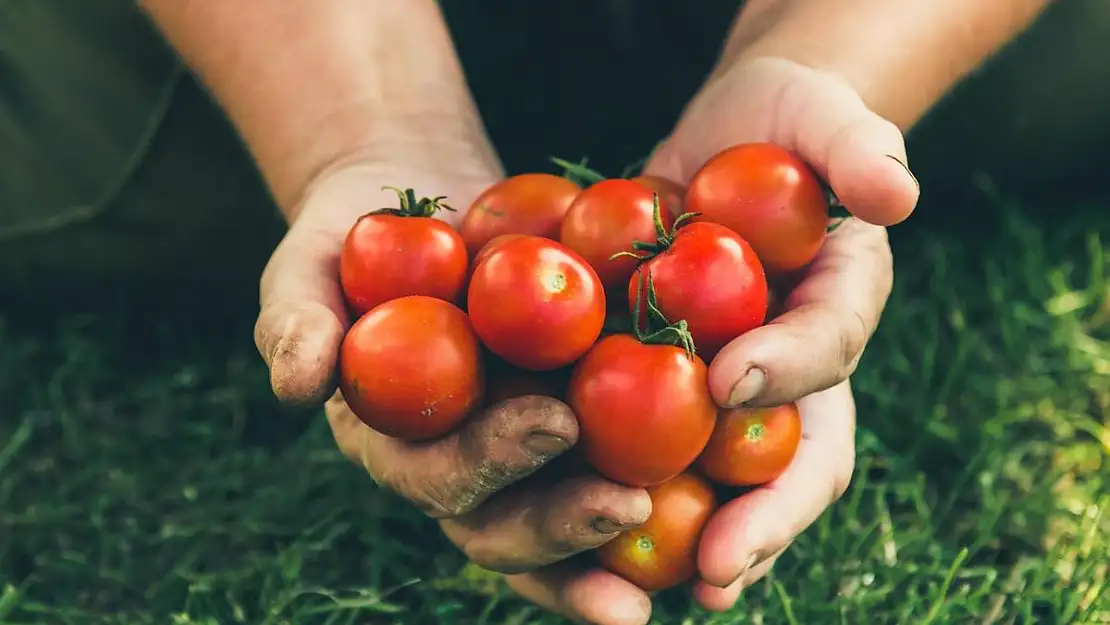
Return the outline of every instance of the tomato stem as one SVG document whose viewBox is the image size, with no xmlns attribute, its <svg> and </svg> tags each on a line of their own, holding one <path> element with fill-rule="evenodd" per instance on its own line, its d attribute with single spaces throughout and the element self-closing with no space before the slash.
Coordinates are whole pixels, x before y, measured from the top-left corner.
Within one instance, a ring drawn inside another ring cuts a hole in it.
<svg viewBox="0 0 1110 625">
<path fill-rule="evenodd" d="M 636 270 L 637 280 L 637 292 L 632 314 L 634 335 L 644 345 L 671 345 L 683 348 L 688 358 L 693 358 L 696 352 L 692 336 L 684 319 L 671 324 L 659 308 L 653 278 L 649 272 L 647 279 L 646 299 L 644 297 L 644 272 L 639 266 Z M 647 323 L 643 330 L 639 321 L 642 305 L 646 305 Z"/>
<path fill-rule="evenodd" d="M 439 196 L 432 198 L 427 197 L 417 198 L 414 189 L 408 188 L 403 190 L 395 187 L 383 186 L 382 190 L 388 190 L 393 192 L 398 196 L 399 208 L 383 208 L 369 212 L 368 215 L 385 214 L 404 217 L 433 217 L 438 210 L 455 211 L 455 209 L 444 202 L 447 196 Z"/>
<path fill-rule="evenodd" d="M 585 187 L 607 179 L 606 176 L 586 166 L 589 158 L 583 157 L 577 164 L 557 157 L 550 157 L 551 162 L 560 167 L 564 170 L 563 176 L 581 186 Z"/>
<path fill-rule="evenodd" d="M 630 257 L 641 261 L 645 261 L 663 252 L 671 246 L 679 228 L 687 221 L 699 215 L 701 213 L 683 213 L 676 218 L 669 232 L 662 219 L 662 210 L 658 194 L 653 192 L 653 222 L 656 233 L 656 242 L 632 241 L 632 251 L 622 251 L 612 255 L 610 260 L 622 257 Z"/>
</svg>

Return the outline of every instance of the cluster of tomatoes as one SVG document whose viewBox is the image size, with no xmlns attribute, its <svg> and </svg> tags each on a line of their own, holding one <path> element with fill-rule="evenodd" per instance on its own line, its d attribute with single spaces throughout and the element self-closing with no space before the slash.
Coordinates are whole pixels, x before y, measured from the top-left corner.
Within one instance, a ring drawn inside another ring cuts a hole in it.
<svg viewBox="0 0 1110 625">
<path fill-rule="evenodd" d="M 579 419 L 579 453 L 600 474 L 620 484 L 647 488 L 654 508 L 646 524 L 624 533 L 597 550 L 602 565 L 648 591 L 680 584 L 694 576 L 699 535 L 717 505 L 716 485 L 747 487 L 771 482 L 791 463 L 801 438 L 801 422 L 794 404 L 767 409 L 720 409 L 707 385 L 707 362 L 731 340 L 766 323 L 770 294 L 767 278 L 792 274 L 812 261 L 825 240 L 829 206 L 824 189 L 803 161 L 782 147 L 760 143 L 729 147 L 707 162 L 686 187 L 652 176 L 575 181 L 572 177 L 541 173 L 519 174 L 492 185 L 471 204 L 457 231 L 434 217 L 438 210 L 453 210 L 440 198 L 420 198 L 411 190 L 396 190 L 400 206 L 364 214 L 351 228 L 341 254 L 340 277 L 346 300 L 357 318 L 340 348 L 340 387 L 352 411 L 372 429 L 413 442 L 444 436 L 474 411 L 514 397 L 538 394 L 564 399 Z"/>
</svg>

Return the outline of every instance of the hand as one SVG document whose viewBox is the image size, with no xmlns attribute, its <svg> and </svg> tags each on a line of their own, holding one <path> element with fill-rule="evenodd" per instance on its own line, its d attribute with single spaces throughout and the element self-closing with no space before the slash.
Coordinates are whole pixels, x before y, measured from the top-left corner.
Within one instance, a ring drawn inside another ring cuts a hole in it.
<svg viewBox="0 0 1110 625">
<path fill-rule="evenodd" d="M 440 214 L 456 224 L 473 198 L 501 176 L 499 165 L 474 158 L 475 150 L 410 142 L 380 146 L 338 163 L 321 174 L 307 189 L 288 233 L 271 258 L 261 282 L 261 310 L 256 327 L 256 344 L 270 368 L 273 391 L 284 402 L 315 403 L 331 395 L 325 409 L 340 451 L 367 470 L 374 480 L 400 494 L 439 522 L 446 533 L 477 565 L 504 572 L 528 571 L 606 542 L 622 529 L 643 523 L 651 507 L 647 493 L 584 475 L 548 481 L 540 488 L 530 479 L 527 488 L 507 488 L 569 449 L 577 441 L 577 422 L 568 407 L 553 399 L 535 396 L 504 402 L 469 418 L 461 428 L 440 440 L 412 445 L 375 432 L 358 420 L 335 390 L 334 379 L 338 348 L 349 322 L 338 282 L 338 256 L 345 234 L 357 217 L 370 209 L 393 205 L 397 198 L 380 187 L 387 185 L 415 188 L 421 195 L 443 195 L 460 212 Z"/>
</svg>

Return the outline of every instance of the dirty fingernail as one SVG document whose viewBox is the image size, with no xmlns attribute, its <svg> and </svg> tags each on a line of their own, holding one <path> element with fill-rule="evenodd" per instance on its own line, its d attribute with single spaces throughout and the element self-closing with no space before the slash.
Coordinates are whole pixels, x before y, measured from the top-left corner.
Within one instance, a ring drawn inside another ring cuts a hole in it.
<svg viewBox="0 0 1110 625">
<path fill-rule="evenodd" d="M 601 534 L 613 534 L 625 531 L 633 528 L 640 524 L 624 522 L 604 517 L 597 517 L 591 524 L 592 528 L 597 532 Z"/>
<path fill-rule="evenodd" d="M 753 367 L 733 386 L 730 392 L 728 400 L 728 407 L 733 408 L 737 408 L 759 395 L 762 391 L 766 384 L 766 375 L 764 371 L 757 367 Z"/>
<path fill-rule="evenodd" d="M 544 458 L 548 458 L 562 453 L 568 450 L 571 446 L 570 442 L 564 438 L 544 432 L 533 432 L 525 439 L 524 444 L 531 451 Z"/>
<path fill-rule="evenodd" d="M 920 191 L 920 184 L 916 177 L 905 162 L 897 157 L 893 155 L 887 154 L 887 157 L 893 160 L 901 166 L 906 172 Z"/>
<path fill-rule="evenodd" d="M 730 582 L 720 588 L 726 588 L 731 586 L 742 580 L 747 573 L 760 559 L 760 554 L 756 552 L 750 555 L 744 566 L 739 573 Z"/>
</svg>

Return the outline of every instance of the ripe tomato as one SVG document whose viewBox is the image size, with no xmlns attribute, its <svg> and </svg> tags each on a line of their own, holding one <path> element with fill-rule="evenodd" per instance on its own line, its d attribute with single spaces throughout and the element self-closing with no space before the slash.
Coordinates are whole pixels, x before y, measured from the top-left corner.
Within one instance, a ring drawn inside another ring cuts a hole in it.
<svg viewBox="0 0 1110 625">
<path fill-rule="evenodd" d="M 579 255 L 556 241 L 534 236 L 522 236 L 501 243 L 476 267 L 470 282 L 467 297 L 470 318 L 479 337 L 492 352 L 515 366 L 530 370 L 550 370 L 569 365 L 586 352 L 599 336 L 605 318 L 605 297 L 598 275 Z"/>
<path fill-rule="evenodd" d="M 602 339 L 574 366 L 566 401 L 578 418 L 580 429 L 579 448 L 598 472 L 611 480 L 634 487 L 646 487 L 666 481 L 689 467 L 705 446 L 713 429 L 718 409 L 708 391 L 706 365 L 696 356 L 677 346 L 663 344 L 651 345 L 630 334 L 615 334 Z"/>
<path fill-rule="evenodd" d="M 386 435 L 411 441 L 435 438 L 448 432 L 481 403 L 484 386 L 480 344 L 465 313 L 453 304 L 427 296 L 409 296 L 392 300 L 372 309 L 352 326 L 342 342 L 339 356 L 340 388 L 350 408 L 368 426 Z"/>
<path fill-rule="evenodd" d="M 526 234 L 556 239 L 565 213 L 579 192 L 581 187 L 566 178 L 547 173 L 527 173 L 510 177 L 491 186 L 474 200 L 460 224 L 460 233 L 471 255 L 476 254 L 485 244 L 498 235 L 509 234 Z"/>
<path fill-rule="evenodd" d="M 764 323 L 768 305 L 768 286 L 762 266 L 752 249 L 743 238 L 721 225 L 704 222 L 681 224 L 673 235 L 660 240 L 659 250 L 641 265 L 644 281 L 653 283 L 659 309 L 669 320 L 686 320 L 698 352 L 708 361 L 729 341 Z M 627 295 L 630 308 L 635 310 L 637 300 L 646 291 L 638 271 L 629 282 Z M 644 323 L 647 305 L 640 305 L 640 323 Z"/>
<path fill-rule="evenodd" d="M 718 505 L 713 489 L 704 479 L 691 472 L 686 472 L 648 489 L 652 504 L 652 514 L 642 526 L 624 532 L 597 549 L 597 554 L 603 567 L 648 592 L 659 591 L 679 585 L 693 578 L 697 571 L 698 546 L 702 531 Z"/>
<path fill-rule="evenodd" d="M 442 198 L 417 198 L 410 189 L 405 191 L 395 190 L 400 200 L 400 208 L 373 211 L 360 217 L 348 232 L 341 251 L 339 269 L 341 286 L 348 304 L 356 315 L 360 316 L 381 303 L 408 295 L 424 295 L 454 302 L 462 291 L 467 271 L 468 255 L 461 236 L 447 224 L 432 217 L 437 210 L 448 207 L 441 203 Z"/>
<path fill-rule="evenodd" d="M 597 183 L 583 190 L 571 205 L 562 223 L 559 240 L 578 253 L 596 270 L 607 292 L 625 288 L 638 263 L 637 258 L 626 256 L 612 258 L 617 254 L 631 250 L 634 242 L 655 243 L 658 227 L 665 235 L 673 224 L 673 216 L 665 209 L 659 211 L 660 225 L 654 222 L 654 192 L 644 184 L 623 179 L 609 179 Z"/>
<path fill-rule="evenodd" d="M 492 355 L 488 355 L 485 361 L 486 385 L 485 406 L 491 406 L 506 400 L 531 395 L 539 395 L 549 397 L 560 398 L 565 394 L 566 378 L 565 369 L 538 372 L 525 370 L 515 367 Z"/>
<path fill-rule="evenodd" d="M 645 186 L 658 195 L 664 210 L 674 218 L 682 212 L 685 190 L 680 184 L 672 180 L 658 176 L 648 174 L 636 176 L 630 180 Z"/>
<path fill-rule="evenodd" d="M 752 486 L 767 483 L 778 477 L 792 462 L 801 441 L 802 429 L 799 411 L 793 402 L 779 407 L 752 409 L 736 409 L 722 412 L 709 442 L 697 462 L 697 467 L 709 478 L 723 485 L 738 486 Z"/>
<path fill-rule="evenodd" d="M 776 274 L 795 271 L 807 265 L 817 254 L 825 239 L 828 216 L 827 198 L 815 174 L 798 156 L 779 146 L 768 143 L 753 143 L 734 146 L 719 153 L 704 164 L 691 180 L 685 196 L 685 210 L 701 214 L 697 219 L 725 225 L 748 241 L 769 273 Z"/>
</svg>

